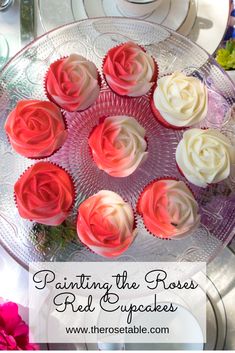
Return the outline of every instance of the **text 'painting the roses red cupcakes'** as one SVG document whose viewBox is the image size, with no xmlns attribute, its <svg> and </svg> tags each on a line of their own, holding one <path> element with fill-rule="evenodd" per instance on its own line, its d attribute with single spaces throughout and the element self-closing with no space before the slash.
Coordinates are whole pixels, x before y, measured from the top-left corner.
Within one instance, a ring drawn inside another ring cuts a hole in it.
<svg viewBox="0 0 235 353">
<path fill-rule="evenodd" d="M 55 226 L 61 224 L 67 217 L 73 205 L 75 193 L 72 180 L 68 173 L 60 167 L 48 162 L 38 162 L 25 171 L 15 184 L 14 189 L 15 195 L 15 199 L 20 216 L 26 219 L 35 221 L 42 224 Z"/>
</svg>

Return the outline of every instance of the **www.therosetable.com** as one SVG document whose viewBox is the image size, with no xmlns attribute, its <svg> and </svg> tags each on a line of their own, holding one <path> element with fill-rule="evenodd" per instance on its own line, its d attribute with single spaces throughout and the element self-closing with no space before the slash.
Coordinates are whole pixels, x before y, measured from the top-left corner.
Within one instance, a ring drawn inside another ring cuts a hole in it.
<svg viewBox="0 0 235 353">
<path fill-rule="evenodd" d="M 111 327 L 98 327 L 94 325 L 95 326 L 87 327 L 65 327 L 66 334 L 119 334 L 166 334 L 166 335 L 170 334 L 170 330 L 169 327 L 154 327 L 148 328 L 144 326 L 138 325 L 140 326 L 133 326 Z"/>
</svg>

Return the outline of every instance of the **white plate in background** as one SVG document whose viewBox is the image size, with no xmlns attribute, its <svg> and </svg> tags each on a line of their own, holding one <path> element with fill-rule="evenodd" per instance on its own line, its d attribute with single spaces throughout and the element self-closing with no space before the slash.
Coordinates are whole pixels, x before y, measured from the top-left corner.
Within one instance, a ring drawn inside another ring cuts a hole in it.
<svg viewBox="0 0 235 353">
<path fill-rule="evenodd" d="M 144 19 L 146 20 L 163 24 L 180 33 L 187 36 L 206 50 L 211 54 L 215 52 L 223 37 L 226 30 L 229 17 L 230 0 L 164 0 L 154 12 Z M 61 0 L 59 3 L 58 0 L 37 0 L 40 10 L 40 16 L 38 26 L 38 34 L 43 34 L 43 29 L 47 31 L 64 24 L 89 17 L 112 16 L 122 16 L 117 8 L 114 0 Z M 40 28 L 40 20 L 42 24 Z"/>
<path fill-rule="evenodd" d="M 188 36 L 190 39 L 202 47 L 206 50 L 211 54 L 215 52 L 219 45 L 226 31 L 230 13 L 230 0 L 197 0 L 197 16 L 194 24 Z"/>
<path fill-rule="evenodd" d="M 165 25 L 173 30 L 177 30 L 182 24 L 186 18 L 188 12 L 190 0 L 163 0 L 160 4 L 155 11 L 144 17 L 145 20 L 159 24 Z M 118 8 L 115 0 L 96 0 L 94 7 L 94 0 L 83 0 L 84 6 L 88 18 L 94 17 L 113 16 L 123 16 L 121 11 Z M 77 4 L 76 0 L 72 0 L 72 5 L 74 9 L 74 14 L 76 15 Z"/>
</svg>

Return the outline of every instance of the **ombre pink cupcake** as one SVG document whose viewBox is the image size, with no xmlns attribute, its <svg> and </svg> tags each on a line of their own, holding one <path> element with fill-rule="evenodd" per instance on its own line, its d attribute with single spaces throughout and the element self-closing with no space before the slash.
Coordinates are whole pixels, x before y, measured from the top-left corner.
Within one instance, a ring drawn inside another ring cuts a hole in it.
<svg viewBox="0 0 235 353">
<path fill-rule="evenodd" d="M 15 151 L 24 156 L 30 158 L 34 158 L 36 159 L 50 156 L 62 146 L 66 140 L 67 136 L 67 132 L 64 120 L 60 110 L 54 103 L 46 101 L 34 100 L 20 100 L 9 115 L 5 124 L 5 129 L 11 144 Z"/>
<path fill-rule="evenodd" d="M 93 130 L 89 138 L 88 143 L 91 149 L 92 155 L 97 167 L 114 177 L 126 177 L 133 173 L 138 167 L 147 157 L 147 143 L 145 139 L 145 129 L 133 117 L 125 116 L 113 116 L 108 117 Z"/>
<path fill-rule="evenodd" d="M 108 84 L 114 92 L 122 96 L 137 97 L 146 94 L 152 87 L 157 79 L 158 73 L 158 68 L 153 58 L 145 52 L 145 50 L 134 42 L 127 42 L 109 50 L 104 60 L 103 67 L 103 73 Z"/>
<path fill-rule="evenodd" d="M 137 230 L 135 228 L 134 215 L 131 206 L 120 197 L 117 193 L 107 190 L 102 190 L 85 200 L 79 207 L 78 211 L 77 226 L 77 230 L 78 236 L 82 243 L 99 255 L 106 257 L 113 257 L 121 255 L 125 251 L 126 251 L 133 241 L 136 235 Z"/>
<path fill-rule="evenodd" d="M 21 217 L 30 220 L 47 225 L 56 226 L 62 223 L 67 217 L 72 207 L 74 200 L 74 188 L 72 180 L 68 173 L 60 167 L 48 162 L 39 162 L 34 165 L 25 171 L 15 184 L 14 188 L 15 198 L 18 210 Z"/>
<path fill-rule="evenodd" d="M 168 239 L 170 238 L 175 239 L 183 237 L 193 232 L 197 228 L 200 223 L 199 207 L 192 193 L 185 183 L 182 181 L 167 178 L 165 179 L 161 179 L 154 181 L 147 186 L 141 194 L 137 204 L 137 211 L 143 218 L 145 226 L 149 232 L 158 237 Z"/>
<path fill-rule="evenodd" d="M 100 91 L 99 75 L 95 64 L 80 55 L 72 54 L 70 56 L 61 59 L 51 64 L 45 80 L 45 87 L 48 98 L 55 103 L 61 108 L 70 112 L 85 110 L 86 109 L 95 102 L 99 95 Z"/>
</svg>

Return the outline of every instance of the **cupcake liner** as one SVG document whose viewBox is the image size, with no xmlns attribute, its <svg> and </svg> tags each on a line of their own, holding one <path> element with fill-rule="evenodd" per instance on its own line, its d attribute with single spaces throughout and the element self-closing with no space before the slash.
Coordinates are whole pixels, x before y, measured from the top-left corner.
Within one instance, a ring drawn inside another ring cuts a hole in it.
<svg viewBox="0 0 235 353">
<path fill-rule="evenodd" d="M 181 181 L 183 181 L 179 179 L 174 177 L 164 176 L 162 177 L 153 179 L 152 181 L 145 185 L 143 189 L 140 193 L 136 203 L 136 211 L 140 218 L 141 222 L 142 225 L 148 234 L 154 237 L 165 241 L 166 240 L 179 240 L 187 237 L 191 235 L 194 230 L 198 228 L 198 224 L 193 227 L 189 230 L 184 232 L 184 233 L 167 237 L 162 237 L 151 232 L 145 224 L 143 215 L 139 210 L 139 205 L 142 196 L 147 187 L 158 181 L 170 180 Z M 184 182 L 192 194 L 196 201 L 197 201 L 194 193 L 188 183 Z"/>
<path fill-rule="evenodd" d="M 44 88 L 44 93 L 48 99 L 48 100 L 52 102 L 63 111 L 70 112 L 70 113 L 81 112 L 86 110 L 89 109 L 90 106 L 95 103 L 95 101 L 88 107 L 85 109 L 78 110 L 74 110 L 66 109 L 59 105 L 53 98 L 49 93 L 47 89 L 47 84 L 48 76 L 50 69 L 51 64 L 47 70 L 44 79 L 44 84 L 43 82 Z M 97 67 L 96 67 L 97 73 L 97 81 L 100 88 L 101 91 L 102 85 L 102 80 L 101 75 Z M 64 56 L 56 60 L 52 63 L 53 64 L 57 62 L 60 62 L 68 58 L 70 56 Z M 96 66 L 94 63 L 92 61 L 88 60 L 87 61 L 91 62 Z M 98 97 L 97 98 L 98 100 Z"/>
<path fill-rule="evenodd" d="M 75 201 L 76 199 L 77 193 L 74 180 L 69 171 L 65 168 L 56 163 L 49 161 L 42 161 L 39 163 L 48 163 L 53 165 L 59 168 L 65 172 L 66 172 L 71 182 L 72 188 L 72 193 L 73 201 L 67 213 L 68 213 L 66 219 L 70 216 L 75 205 Z M 19 179 L 18 177 L 17 181 L 29 170 L 35 165 L 38 163 L 35 163 L 33 164 L 24 170 L 24 172 L 20 174 Z M 14 190 L 13 196 L 14 202 L 17 209 L 18 209 L 18 207 L 16 195 Z M 29 221 L 39 223 L 38 221 L 34 220 L 26 219 L 29 220 Z M 22 218 L 25 219 L 27 218 Z"/>
<path fill-rule="evenodd" d="M 108 83 L 105 75 L 103 69 L 108 54 L 110 50 L 114 48 L 118 48 L 126 43 L 127 42 L 123 42 L 109 49 L 102 61 L 102 65 L 101 68 L 104 80 L 107 86 L 108 87 L 109 87 L 111 91 L 115 93 L 117 96 L 122 97 L 128 98 L 130 99 L 137 98 L 142 96 L 149 95 L 152 89 L 155 85 L 158 77 L 159 72 L 159 68 L 157 63 L 154 57 L 151 54 L 151 58 L 153 59 L 155 65 L 154 72 L 152 77 L 153 85 L 148 92 L 143 95 L 138 96 L 134 97 L 127 95 L 121 95 L 112 89 L 110 85 Z M 140 49 L 146 53 L 147 53 L 146 49 L 142 46 L 141 46 L 136 43 L 134 44 L 137 44 L 140 48 Z"/>
</svg>

